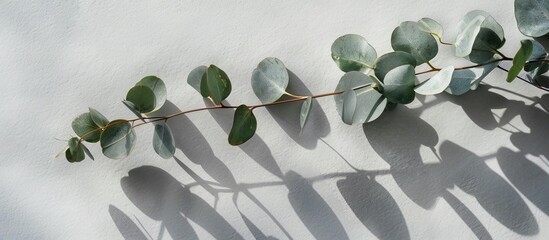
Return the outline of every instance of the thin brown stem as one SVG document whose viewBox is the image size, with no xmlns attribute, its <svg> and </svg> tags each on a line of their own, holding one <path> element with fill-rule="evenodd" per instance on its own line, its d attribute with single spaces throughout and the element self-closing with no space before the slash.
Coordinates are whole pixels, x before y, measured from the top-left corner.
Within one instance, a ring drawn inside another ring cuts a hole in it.
<svg viewBox="0 0 549 240">
<path fill-rule="evenodd" d="M 522 78 L 524 77 L 517 76 L 517 78 L 521 80 L 538 88 L 542 90 L 547 91 L 549 92 L 549 88 L 548 88 L 541 86 L 540 85 L 527 80 L 528 79 Z M 506 72 L 509 72 L 509 70 L 499 66 L 497 66 L 497 68 Z"/>
</svg>

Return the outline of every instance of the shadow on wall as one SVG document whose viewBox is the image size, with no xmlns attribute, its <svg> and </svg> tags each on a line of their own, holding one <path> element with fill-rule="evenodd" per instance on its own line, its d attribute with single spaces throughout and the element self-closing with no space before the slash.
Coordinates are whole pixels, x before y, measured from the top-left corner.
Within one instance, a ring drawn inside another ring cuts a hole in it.
<svg viewBox="0 0 549 240">
<path fill-rule="evenodd" d="M 481 157 L 449 141 L 442 142 L 439 155 L 434 147 L 438 144 L 438 136 L 435 130 L 418 116 L 421 110 L 402 107 L 394 111 L 386 113 L 377 121 L 364 125 L 364 132 L 371 146 L 391 167 L 391 174 L 404 193 L 419 206 L 427 209 L 432 207 L 438 197 L 445 199 L 479 239 L 491 239 L 490 234 L 475 215 L 458 199 L 447 190 L 456 186 L 474 197 L 489 214 L 506 227 L 521 235 L 533 235 L 539 232 L 539 227 L 532 213 L 522 198 L 506 180 L 488 167 L 484 161 L 496 156 L 502 169 L 513 185 L 542 210 L 546 213 L 548 204 L 542 198 L 549 199 L 549 177 L 547 173 L 525 158 L 526 154 L 545 156 L 547 149 L 545 142 L 547 131 L 548 114 L 533 105 L 525 105 L 524 102 L 509 100 L 496 93 L 490 91 L 489 86 L 481 86 L 477 91 L 473 91 L 464 96 L 457 97 L 446 95 L 441 97 L 461 106 L 472 121 L 482 128 L 489 130 L 506 126 L 516 116 L 520 116 L 525 124 L 531 128 L 531 134 L 518 131 L 510 132 L 512 143 L 522 151 L 515 153 L 507 149 L 500 149 L 497 154 Z M 433 153 L 439 157 L 440 164 L 424 164 L 419 153 L 420 146 L 425 146 L 431 149 Z M 491 109 L 506 108 L 505 113 L 497 120 Z M 534 184 L 528 186 L 527 181 Z"/>
<path fill-rule="evenodd" d="M 293 171 L 283 174 L 266 144 L 257 135 L 240 148 L 269 172 L 279 177 L 281 181 L 238 184 L 228 168 L 214 153 L 208 142 L 192 122 L 184 116 L 169 122 L 175 133 L 177 146 L 191 162 L 202 167 L 216 182 L 207 182 L 176 157 L 175 160 L 197 183 L 217 199 L 220 192 L 233 193 L 233 200 L 243 222 L 256 239 L 275 239 L 266 234 L 238 209 L 237 198 L 243 196 L 249 198 L 289 239 L 293 239 L 281 222 L 251 193 L 249 189 L 270 186 L 285 186 L 288 190 L 288 200 L 296 214 L 310 233 L 317 239 L 350 239 L 343 225 L 329 205 L 312 185 L 317 181 L 338 177 L 337 186 L 347 205 L 368 230 L 380 239 L 410 239 L 409 230 L 404 217 L 396 201 L 386 189 L 375 180 L 375 175 L 390 174 L 405 194 L 415 203 L 425 209 L 432 208 L 438 198 L 444 199 L 479 239 L 492 239 L 491 235 L 475 214 L 459 199 L 448 190 L 457 187 L 475 198 L 482 208 L 505 227 L 521 235 L 533 235 L 539 232 L 539 227 L 532 213 L 515 188 L 547 215 L 549 208 L 549 175 L 525 156 L 546 157 L 548 152 L 544 141 L 548 131 L 546 125 L 549 115 L 543 109 L 549 106 L 548 95 L 532 100 L 536 103 L 528 106 L 523 102 L 505 99 L 487 86 L 482 86 L 477 90 L 459 98 L 445 95 L 424 105 L 434 104 L 444 101 L 450 101 L 461 106 L 466 114 L 480 127 L 489 130 L 500 128 L 510 133 L 512 142 L 519 150 L 504 148 L 489 156 L 479 156 L 450 141 L 439 142 L 438 134 L 433 127 L 419 117 L 422 109 L 410 109 L 403 107 L 386 113 L 377 121 L 364 125 L 364 132 L 370 145 L 390 166 L 389 170 L 369 171 L 353 168 L 356 172 L 344 173 L 336 172 L 306 179 Z M 144 213 L 162 224 L 159 239 L 166 231 L 174 239 L 197 239 L 197 234 L 188 221 L 196 223 L 216 238 L 242 239 L 241 235 L 212 206 L 193 193 L 165 171 L 156 167 L 144 166 L 132 170 L 121 181 L 122 188 L 130 200 Z M 108 211 L 124 238 L 141 239 L 149 235 L 138 227 L 131 218 L 112 205 Z M 233 110 L 210 111 L 223 130 L 229 133 Z M 441 162 L 424 164 L 419 151 L 422 146 L 428 147 Z M 506 128 L 514 127 L 509 123 L 519 115 L 531 133 L 525 133 L 516 128 L 512 131 Z M 508 181 L 488 167 L 485 161 L 495 157 Z M 493 115 L 492 109 L 506 108 L 502 116 Z M 168 101 L 166 110 L 171 112 L 180 110 Z"/>
</svg>

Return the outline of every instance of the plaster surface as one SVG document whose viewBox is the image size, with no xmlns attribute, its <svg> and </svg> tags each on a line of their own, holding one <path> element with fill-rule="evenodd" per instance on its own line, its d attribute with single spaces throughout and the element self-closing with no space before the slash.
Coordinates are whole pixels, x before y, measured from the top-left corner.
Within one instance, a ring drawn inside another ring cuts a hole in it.
<svg viewBox="0 0 549 240">
<path fill-rule="evenodd" d="M 164 160 L 157 156 L 151 146 L 151 126 L 137 128 L 138 141 L 133 153 L 124 160 L 111 160 L 101 155 L 100 146 L 87 144 L 97 159 L 74 164 L 53 156 L 66 144 L 54 138 L 67 139 L 72 133 L 70 125 L 74 117 L 92 107 L 103 113 L 110 119 L 134 117 L 120 102 L 129 88 L 145 75 L 156 75 L 167 83 L 169 102 L 162 111 L 171 112 L 205 106 L 201 96 L 185 82 L 188 74 L 197 65 L 214 64 L 225 69 L 234 86 L 228 103 L 260 103 L 251 90 L 250 79 L 253 70 L 264 57 L 280 58 L 291 72 L 290 89 L 297 94 L 325 93 L 334 90 L 342 74 L 330 58 L 330 46 L 337 37 L 349 33 L 362 34 L 381 54 L 391 51 L 390 34 L 403 21 L 432 17 L 445 27 L 445 39 L 453 40 L 459 19 L 471 9 L 486 10 L 501 23 L 506 33 L 507 43 L 502 52 L 513 56 L 523 37 L 515 25 L 512 0 L 412 1 L 126 1 L 1 1 L 0 5 L 0 137 L 0 239 L 407 239 L 549 239 L 549 169 L 547 137 L 549 132 L 549 95 L 520 81 L 505 83 L 505 72 L 495 70 L 477 91 L 458 97 L 443 95 L 417 98 L 413 103 L 386 113 L 373 123 L 362 126 L 347 126 L 340 120 L 332 97 L 315 100 L 311 119 L 303 133 L 299 136 L 298 104 L 255 110 L 259 124 L 257 135 L 239 148 L 226 143 L 232 120 L 232 110 L 193 113 L 170 122 L 176 135 L 177 149 L 174 159 Z M 467 62 L 453 59 L 450 48 L 441 47 L 440 55 L 432 63 L 437 66 L 452 64 L 466 66 Z"/>
</svg>

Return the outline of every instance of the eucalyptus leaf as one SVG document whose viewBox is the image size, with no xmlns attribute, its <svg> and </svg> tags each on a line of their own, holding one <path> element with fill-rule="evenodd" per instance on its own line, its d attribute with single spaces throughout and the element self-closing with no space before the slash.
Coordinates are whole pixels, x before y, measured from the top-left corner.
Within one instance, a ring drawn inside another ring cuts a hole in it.
<svg viewBox="0 0 549 240">
<path fill-rule="evenodd" d="M 341 70 L 345 72 L 356 71 L 366 71 L 374 68 L 375 61 L 377 57 L 377 54 L 374 48 L 361 36 L 354 34 L 348 34 L 343 36 L 342 36 L 335 40 L 331 47 L 332 57 L 335 62 Z"/>
<path fill-rule="evenodd" d="M 149 87 L 140 85 L 139 86 L 135 86 L 129 90 L 126 96 L 126 101 L 133 103 L 135 110 L 141 113 L 146 113 L 150 112 L 154 110 L 156 106 L 156 98 L 154 93 Z"/>
<path fill-rule="evenodd" d="M 436 21 L 430 18 L 423 18 L 418 21 L 418 28 L 422 31 L 429 33 L 433 35 L 441 40 L 443 32 L 443 27 Z"/>
<path fill-rule="evenodd" d="M 507 82 L 512 82 L 518 75 L 524 67 L 526 63 L 526 62 L 531 56 L 533 49 L 533 44 L 531 40 L 522 40 L 521 42 L 521 46 L 520 48 L 513 59 L 513 64 L 511 68 L 509 69 L 507 78 Z"/>
<path fill-rule="evenodd" d="M 170 128 L 165 122 L 155 125 L 155 128 L 153 136 L 153 147 L 156 153 L 161 157 L 165 159 L 172 158 L 175 153 L 174 137 Z"/>
<path fill-rule="evenodd" d="M 66 157 L 69 162 L 79 162 L 85 159 L 85 154 L 80 141 L 79 138 L 74 137 L 68 140 L 68 148 L 66 153 Z"/>
<path fill-rule="evenodd" d="M 354 90 L 347 90 L 343 95 L 343 99 L 344 99 L 343 103 L 342 114 L 342 118 L 343 122 L 349 125 L 351 125 L 354 123 L 353 120 L 357 105 L 357 95 Z"/>
<path fill-rule="evenodd" d="M 530 40 L 533 44 L 532 54 L 531 55 L 524 67 L 525 71 L 530 73 L 531 75 L 535 70 L 537 76 L 540 72 L 541 74 L 545 73 L 537 70 L 539 67 L 541 71 L 542 70 L 545 68 L 541 66 L 543 65 L 547 65 L 547 62 L 541 61 L 539 60 L 546 59 L 547 57 L 547 53 L 544 48 L 539 42 L 534 40 Z"/>
<path fill-rule="evenodd" d="M 483 16 L 478 16 L 472 20 L 459 34 L 456 39 L 455 46 L 456 51 L 455 55 L 458 57 L 464 57 L 468 56 L 471 52 L 475 41 L 477 36 L 480 31 L 481 25 L 486 18 Z"/>
<path fill-rule="evenodd" d="M 493 62 L 489 64 L 485 64 L 484 66 L 470 69 L 476 76 L 474 80 L 471 82 L 471 86 L 470 89 L 475 91 L 480 84 L 483 79 L 499 65 L 499 62 Z"/>
<path fill-rule="evenodd" d="M 493 57 L 497 49 L 501 48 L 505 43 L 504 32 L 502 27 L 491 15 L 484 11 L 479 10 L 475 10 L 467 13 L 458 25 L 459 32 L 458 37 L 471 29 L 467 28 L 474 26 L 476 29 L 476 20 L 483 17 L 484 19 L 480 25 L 478 33 L 467 36 L 474 39 L 474 41 L 470 52 L 465 56 L 471 61 L 477 63 L 482 63 L 486 62 Z M 465 53 L 460 54 L 457 52 L 458 48 L 456 46 L 456 56 L 461 56 Z"/>
<path fill-rule="evenodd" d="M 235 111 L 234 116 L 232 127 L 228 139 L 229 143 L 234 146 L 242 144 L 249 140 L 255 133 L 257 126 L 257 122 L 255 117 L 252 111 L 248 106 L 244 105 L 240 105 Z"/>
<path fill-rule="evenodd" d="M 72 124 L 72 128 L 77 135 L 85 140 L 85 141 L 90 142 L 95 142 L 99 141 L 102 129 L 93 121 L 90 113 L 89 112 L 87 113 L 83 113 L 73 120 Z"/>
<path fill-rule="evenodd" d="M 415 57 L 417 64 L 421 64 L 427 62 L 432 59 L 437 55 L 438 51 L 438 45 L 434 37 L 430 34 L 421 30 L 416 22 L 407 21 L 400 24 L 393 32 L 391 38 L 391 42 L 392 48 L 396 51 L 403 51 L 409 53 Z"/>
<path fill-rule="evenodd" d="M 203 97 L 211 97 L 215 104 L 221 104 L 222 101 L 228 97 L 231 92 L 232 88 L 231 83 L 226 73 L 215 65 L 210 65 L 205 72 L 202 77 L 200 87 L 201 93 Z"/>
<path fill-rule="evenodd" d="M 452 79 L 452 76 L 455 68 L 452 66 L 447 66 L 439 71 L 439 72 L 429 79 L 420 84 L 415 87 L 414 91 L 419 94 L 426 95 L 432 95 L 440 93 L 444 91 L 449 85 Z"/>
<path fill-rule="evenodd" d="M 515 16 L 517 23 L 519 29 L 524 35 L 534 37 L 540 37 L 549 33 L 549 1 L 545 0 L 515 0 L 514 7 L 515 5 Z"/>
<path fill-rule="evenodd" d="M 108 123 L 109 122 L 108 119 L 99 112 L 96 110 L 92 108 L 89 108 L 90 117 L 95 124 L 100 127 L 105 127 Z"/>
<path fill-rule="evenodd" d="M 261 61 L 253 72 L 251 82 L 253 91 L 260 100 L 264 103 L 271 103 L 277 100 L 286 93 L 286 89 L 288 85 L 289 79 L 288 71 L 284 65 L 279 59 L 270 57 Z"/>
<path fill-rule="evenodd" d="M 353 124 L 360 124 L 373 121 L 379 117 L 385 108 L 387 101 L 383 95 L 371 87 L 381 84 L 379 81 L 372 76 L 368 76 L 360 72 L 347 72 L 341 79 L 336 87 L 336 91 L 342 91 L 355 90 L 357 101 L 357 106 L 353 118 Z M 334 96 L 336 103 L 336 108 L 340 116 L 343 118 L 343 106 L 345 100 L 342 93 Z M 361 88 L 356 90 L 355 88 Z"/>
<path fill-rule="evenodd" d="M 391 70 L 399 66 L 406 65 L 416 66 L 416 61 L 414 57 L 409 53 L 400 51 L 392 52 L 383 55 L 377 59 L 376 63 L 376 67 L 374 71 L 376 77 L 382 81 L 387 73 Z"/>
<path fill-rule="evenodd" d="M 207 69 L 207 66 L 199 66 L 191 71 L 188 76 L 187 81 L 188 84 L 193 87 L 196 91 L 200 93 L 201 92 L 200 87 L 202 77 Z"/>
<path fill-rule="evenodd" d="M 134 131 L 130 123 L 126 120 L 115 120 L 110 122 L 108 127 L 104 130 L 101 136 L 100 144 L 102 149 L 103 154 L 109 158 L 114 159 L 121 159 L 128 156 L 133 148 L 135 144 L 136 136 Z"/>
<path fill-rule="evenodd" d="M 306 100 L 303 103 L 300 112 L 300 124 L 301 130 L 302 132 L 308 120 L 312 105 L 312 97 L 310 96 L 308 96 Z"/>
<path fill-rule="evenodd" d="M 383 94 L 389 101 L 403 104 L 407 104 L 413 101 L 415 97 L 414 87 L 416 79 L 415 72 L 413 66 L 409 65 L 404 65 L 395 68 L 387 73 L 384 80 L 383 90 Z"/>
<path fill-rule="evenodd" d="M 450 84 L 446 91 L 447 92 L 453 95 L 461 95 L 467 92 L 471 89 L 471 83 L 479 76 L 476 74 L 470 69 L 466 69 L 462 70 L 458 70 L 454 71 Z"/>
<path fill-rule="evenodd" d="M 81 142 L 80 145 L 86 155 L 93 160 L 95 160 L 94 157 L 88 148 Z"/>
<path fill-rule="evenodd" d="M 147 76 L 140 80 L 136 85 L 137 86 L 145 86 L 149 88 L 153 91 L 155 98 L 155 108 L 152 110 L 155 111 L 161 108 L 164 104 L 167 99 L 167 90 L 165 85 L 163 81 L 159 78 L 155 76 Z"/>
<path fill-rule="evenodd" d="M 144 120 L 142 114 L 137 110 L 135 105 L 132 102 L 124 100 L 122 102 L 130 111 L 136 115 L 139 119 Z"/>
</svg>

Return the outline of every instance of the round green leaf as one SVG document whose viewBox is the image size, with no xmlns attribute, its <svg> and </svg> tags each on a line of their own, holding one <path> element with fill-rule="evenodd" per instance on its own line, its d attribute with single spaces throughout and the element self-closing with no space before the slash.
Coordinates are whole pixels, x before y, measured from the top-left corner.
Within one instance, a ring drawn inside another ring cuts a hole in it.
<svg viewBox="0 0 549 240">
<path fill-rule="evenodd" d="M 156 98 L 153 91 L 149 87 L 145 86 L 135 86 L 129 90 L 125 99 L 133 104 L 134 109 L 141 113 L 146 113 L 150 112 L 154 110 L 156 105 Z"/>
<path fill-rule="evenodd" d="M 503 28 L 501 26 L 491 15 L 484 11 L 479 10 L 475 10 L 466 14 L 463 19 L 459 22 L 458 26 L 459 32 L 458 37 L 463 34 L 467 35 L 471 34 L 466 38 L 470 37 L 474 40 L 470 52 L 466 55 L 469 60 L 476 63 L 485 63 L 494 56 L 496 50 L 500 48 L 504 45 L 505 41 Z M 476 33 L 476 25 L 481 17 L 485 18 L 480 22 L 480 29 Z M 457 46 L 456 47 L 456 55 L 461 56 L 465 54 L 464 52 L 458 53 Z M 463 33 L 468 32 L 470 33 Z"/>
<path fill-rule="evenodd" d="M 462 70 L 458 70 L 454 71 L 450 84 L 446 91 L 447 92 L 453 95 L 461 95 L 467 92 L 471 89 L 471 82 L 475 80 L 478 76 L 470 69 L 466 69 Z"/>
<path fill-rule="evenodd" d="M 153 137 L 153 147 L 156 153 L 160 156 L 165 159 L 172 158 L 175 153 L 174 137 L 170 128 L 167 124 L 163 123 L 155 125 L 155 129 Z"/>
<path fill-rule="evenodd" d="M 498 66 L 499 62 L 492 62 L 494 63 L 483 65 L 485 66 L 469 69 L 474 73 L 476 77 L 474 79 L 471 83 L 471 85 L 470 89 L 475 91 L 480 84 L 483 79 Z"/>
<path fill-rule="evenodd" d="M 245 105 L 240 105 L 236 110 L 234 116 L 232 127 L 228 139 L 229 143 L 234 146 L 242 144 L 249 140 L 255 133 L 257 126 L 257 122 L 255 117 L 251 109 Z"/>
<path fill-rule="evenodd" d="M 392 52 L 383 55 L 377 59 L 376 63 L 376 67 L 374 71 L 376 77 L 382 81 L 387 73 L 391 70 L 399 66 L 405 65 L 409 65 L 416 66 L 416 61 L 414 57 L 409 53 L 400 51 Z"/>
<path fill-rule="evenodd" d="M 549 1 L 545 0 L 515 0 L 515 16 L 517 23 L 519 29 L 524 35 L 534 37 L 540 37 L 548 33 L 549 33 Z"/>
<path fill-rule="evenodd" d="M 95 142 L 99 141 L 102 129 L 93 121 L 90 113 L 83 113 L 73 120 L 72 124 L 72 128 L 76 134 L 80 137 L 82 137 L 85 141 L 90 142 Z"/>
<path fill-rule="evenodd" d="M 286 93 L 286 89 L 288 85 L 289 79 L 288 71 L 284 65 L 279 59 L 270 57 L 261 61 L 253 72 L 251 80 L 252 88 L 257 97 L 264 103 L 271 103 L 277 100 Z"/>
<path fill-rule="evenodd" d="M 347 90 L 343 95 L 343 99 L 344 99 L 343 103 L 342 112 L 342 118 L 343 122 L 349 125 L 353 125 L 353 118 L 356 110 L 357 104 L 357 95 L 355 91 L 353 90 Z"/>
<path fill-rule="evenodd" d="M 302 132 L 308 120 L 312 105 L 312 97 L 310 96 L 308 96 L 306 100 L 303 103 L 300 112 L 300 124 L 301 130 Z"/>
<path fill-rule="evenodd" d="M 101 135 L 101 139 L 100 143 L 102 150 L 103 154 L 109 158 L 114 159 L 120 159 L 128 156 L 135 144 L 136 136 L 134 131 L 130 123 L 126 120 L 115 120 L 109 123 L 109 127 L 106 128 Z"/>
<path fill-rule="evenodd" d="M 478 16 L 470 22 L 459 34 L 456 39 L 456 41 L 454 45 L 456 50 L 456 57 L 466 57 L 471 53 L 474 43 L 479 32 L 481 27 L 481 25 L 485 18 L 484 16 Z"/>
<path fill-rule="evenodd" d="M 342 36 L 335 40 L 331 47 L 332 57 L 335 62 L 341 70 L 345 72 L 356 71 L 366 71 L 373 68 L 377 55 L 375 49 L 361 36 L 353 34 L 348 34 L 343 36 Z"/>
<path fill-rule="evenodd" d="M 207 69 L 207 67 L 205 66 L 199 66 L 191 71 L 188 76 L 187 81 L 188 84 L 193 87 L 196 91 L 200 93 L 200 86 L 202 77 Z"/>
<path fill-rule="evenodd" d="M 454 70 L 454 66 L 448 66 L 440 70 L 436 75 L 416 86 L 414 90 L 416 93 L 424 95 L 432 95 L 440 93 L 444 91 L 449 85 L 451 81 Z"/>
<path fill-rule="evenodd" d="M 108 119 L 99 112 L 96 110 L 92 108 L 89 108 L 89 110 L 90 116 L 92 120 L 97 126 L 104 127 L 109 123 Z"/>
<path fill-rule="evenodd" d="M 526 63 L 527 60 L 531 57 L 533 49 L 533 44 L 531 40 L 522 40 L 521 42 L 521 46 L 520 48 L 513 59 L 513 64 L 511 68 L 509 69 L 507 78 L 507 82 L 512 82 L 518 75 L 524 67 Z"/>
<path fill-rule="evenodd" d="M 222 101 L 228 97 L 232 89 L 231 83 L 226 73 L 215 65 L 210 65 L 205 72 L 202 77 L 200 87 L 201 93 L 203 97 L 211 97 L 215 104 L 221 104 Z"/>
<path fill-rule="evenodd" d="M 375 84 L 376 86 L 381 84 L 378 80 L 371 76 L 368 76 L 360 72 L 347 72 L 341 79 L 336 87 L 336 91 L 347 91 L 362 87 L 358 90 L 354 90 L 356 97 L 356 106 L 352 122 L 354 124 L 360 124 L 372 121 L 378 118 L 383 111 L 388 101 L 379 92 L 371 87 Z M 345 99 L 344 94 L 339 94 L 334 96 L 336 103 L 336 108 L 340 116 L 343 118 Z M 363 87 L 371 84 L 372 86 Z"/>
<path fill-rule="evenodd" d="M 140 80 L 136 85 L 137 86 L 145 86 L 149 88 L 153 91 L 155 98 L 155 109 L 152 111 L 155 111 L 161 108 L 167 99 L 167 90 L 165 85 L 163 81 L 159 78 L 155 76 L 147 76 Z"/>
<path fill-rule="evenodd" d="M 80 140 L 79 142 L 79 138 L 74 137 L 68 140 L 68 148 L 65 153 L 65 155 L 68 161 L 72 163 L 73 162 L 79 162 L 85 159 L 85 155 Z"/>
<path fill-rule="evenodd" d="M 429 33 L 440 39 L 441 39 L 443 32 L 443 28 L 439 23 L 434 20 L 430 18 L 423 18 L 418 21 L 418 28 L 422 31 Z"/>
<path fill-rule="evenodd" d="M 409 53 L 414 56 L 418 64 L 424 63 L 432 59 L 437 55 L 438 51 L 438 46 L 436 41 L 434 37 L 430 34 L 421 30 L 416 22 L 407 21 L 400 24 L 393 32 L 391 38 L 391 42 L 392 48 L 396 51 L 401 51 Z"/>
<path fill-rule="evenodd" d="M 404 65 L 395 68 L 387 73 L 384 80 L 383 90 L 383 94 L 389 101 L 397 103 L 405 104 L 409 103 L 413 101 L 415 96 L 414 87 L 416 78 L 415 73 L 413 66 L 409 65 Z"/>
</svg>

